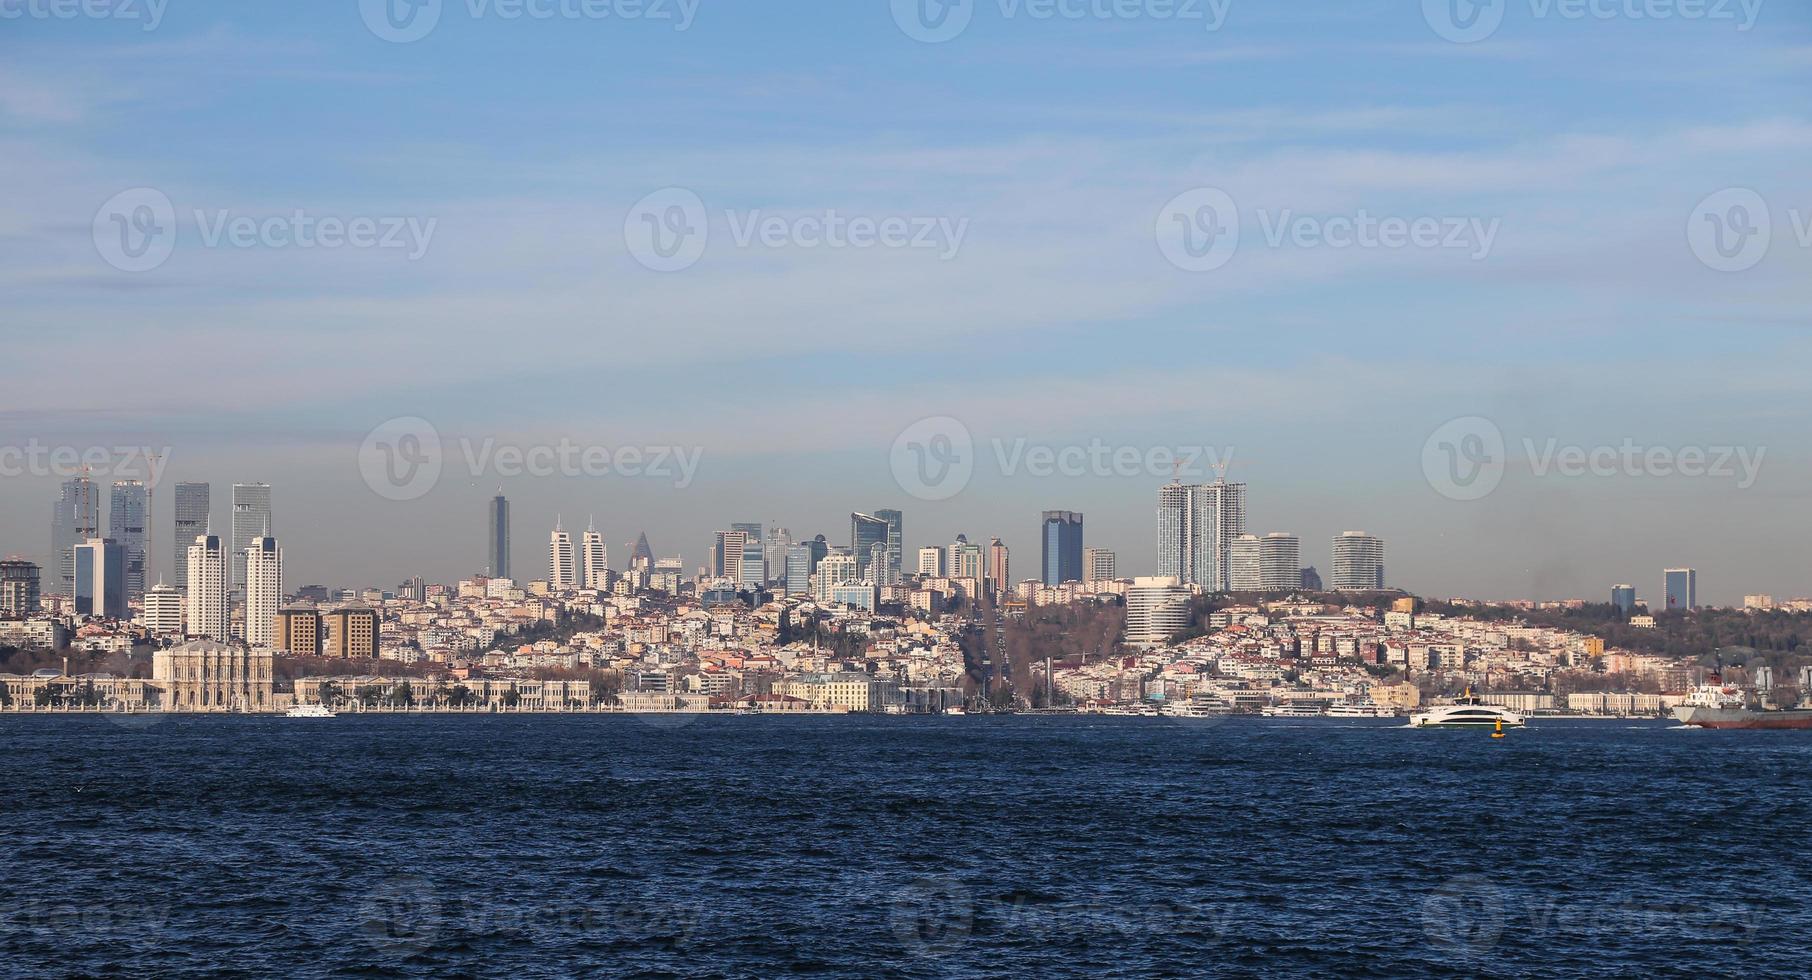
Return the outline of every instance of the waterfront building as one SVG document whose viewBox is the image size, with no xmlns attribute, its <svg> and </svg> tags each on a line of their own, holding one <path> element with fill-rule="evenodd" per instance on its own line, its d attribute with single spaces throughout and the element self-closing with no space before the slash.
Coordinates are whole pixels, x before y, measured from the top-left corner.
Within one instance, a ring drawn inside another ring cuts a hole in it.
<svg viewBox="0 0 1812 980">
<path fill-rule="evenodd" d="M 252 649 L 236 644 L 203 638 L 153 653 L 153 684 L 161 690 L 163 710 L 191 712 L 274 711 L 273 653 L 269 648 Z"/>
</svg>

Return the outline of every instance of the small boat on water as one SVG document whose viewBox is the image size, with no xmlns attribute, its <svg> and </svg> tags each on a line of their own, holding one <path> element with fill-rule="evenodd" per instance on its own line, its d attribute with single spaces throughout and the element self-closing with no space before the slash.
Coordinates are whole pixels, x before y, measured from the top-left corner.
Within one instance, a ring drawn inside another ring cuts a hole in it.
<svg viewBox="0 0 1812 980">
<path fill-rule="evenodd" d="M 303 703 L 293 705 L 286 710 L 285 718 L 331 718 L 338 717 L 336 713 L 324 705 L 317 703 Z"/>
<path fill-rule="evenodd" d="M 1428 711 L 1412 715 L 1411 726 L 1418 728 L 1483 728 L 1499 731 L 1503 728 L 1524 727 L 1525 721 L 1523 716 L 1506 708 L 1486 704 L 1472 695 L 1469 688 L 1451 704 L 1435 706 Z"/>
</svg>

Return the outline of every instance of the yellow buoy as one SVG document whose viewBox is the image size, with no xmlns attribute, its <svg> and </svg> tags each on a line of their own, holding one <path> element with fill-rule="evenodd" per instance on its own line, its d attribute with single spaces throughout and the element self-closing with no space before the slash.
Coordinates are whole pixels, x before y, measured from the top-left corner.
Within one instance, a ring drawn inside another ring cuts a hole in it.
<svg viewBox="0 0 1812 980">
<path fill-rule="evenodd" d="M 1501 717 L 1495 720 L 1495 727 L 1491 737 L 1495 739 L 1500 739 L 1505 737 L 1503 731 L 1503 723 Z"/>
</svg>

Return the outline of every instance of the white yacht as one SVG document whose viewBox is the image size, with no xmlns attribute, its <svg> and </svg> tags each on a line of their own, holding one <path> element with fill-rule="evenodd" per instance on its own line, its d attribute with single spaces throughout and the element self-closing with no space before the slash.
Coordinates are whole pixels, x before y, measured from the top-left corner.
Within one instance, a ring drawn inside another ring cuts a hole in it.
<svg viewBox="0 0 1812 980">
<path fill-rule="evenodd" d="M 1485 704 L 1468 690 L 1451 704 L 1434 706 L 1430 710 L 1411 716 L 1411 726 L 1418 728 L 1486 728 L 1497 729 L 1500 725 L 1504 728 L 1522 727 L 1526 722 L 1523 716 L 1506 708 Z"/>
<path fill-rule="evenodd" d="M 330 718 L 337 717 L 336 713 L 324 705 L 317 703 L 299 703 L 291 706 L 285 713 L 285 717 L 292 718 Z"/>
</svg>

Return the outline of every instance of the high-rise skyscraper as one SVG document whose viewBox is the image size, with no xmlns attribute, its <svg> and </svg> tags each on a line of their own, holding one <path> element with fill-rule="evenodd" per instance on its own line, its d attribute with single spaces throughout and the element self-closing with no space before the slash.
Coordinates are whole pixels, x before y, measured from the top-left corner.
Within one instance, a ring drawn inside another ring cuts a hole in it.
<svg viewBox="0 0 1812 980">
<path fill-rule="evenodd" d="M 1256 591 L 1263 588 L 1263 573 L 1260 538 L 1252 534 L 1240 534 L 1230 542 L 1227 551 L 1227 578 L 1225 591 Z"/>
<path fill-rule="evenodd" d="M 1116 557 L 1113 551 L 1101 548 L 1086 548 L 1084 552 L 1084 582 L 1109 581 L 1116 577 Z"/>
<path fill-rule="evenodd" d="M 1261 586 L 1266 591 L 1292 591 L 1300 588 L 1301 575 L 1300 554 L 1300 540 L 1294 535 L 1283 532 L 1272 532 L 1260 540 Z"/>
<path fill-rule="evenodd" d="M 125 588 L 125 553 L 123 547 L 111 538 L 92 538 L 74 547 L 74 589 L 75 611 L 77 615 L 123 619 L 127 618 L 127 601 Z"/>
<path fill-rule="evenodd" d="M 556 527 L 550 535 L 549 560 L 549 590 L 555 592 L 570 591 L 578 587 L 578 574 L 575 551 L 571 535 L 563 530 L 562 524 L 557 520 Z"/>
<path fill-rule="evenodd" d="M 788 549 L 785 564 L 785 590 L 788 595 L 810 595 L 810 576 L 816 571 L 818 560 L 823 557 L 821 553 L 815 553 L 812 541 L 790 545 Z M 817 542 L 822 544 L 822 535 Z"/>
<path fill-rule="evenodd" d="M 248 645 L 255 648 L 272 646 L 274 638 L 274 622 L 282 598 L 283 560 L 281 548 L 267 529 L 266 533 L 254 539 L 243 557 L 246 569 L 244 637 Z"/>
<path fill-rule="evenodd" d="M 990 539 L 987 552 L 987 577 L 990 587 L 997 597 L 1005 597 L 1010 589 L 1012 584 L 1010 568 L 1010 550 L 997 536 Z"/>
<path fill-rule="evenodd" d="M 594 520 L 588 522 L 588 529 L 582 534 L 580 551 L 581 563 L 581 577 L 582 587 L 587 589 L 606 590 L 610 587 L 610 576 L 607 550 L 602 533 L 597 531 Z"/>
<path fill-rule="evenodd" d="M 488 509 L 487 554 L 487 576 L 506 579 L 511 578 L 510 565 L 510 522 L 509 503 L 499 487 L 499 492 L 490 500 Z"/>
<path fill-rule="evenodd" d="M 874 516 L 886 522 L 888 526 L 888 565 L 889 571 L 888 582 L 896 583 L 901 579 L 904 569 L 903 512 L 893 509 L 882 509 L 874 512 Z"/>
<path fill-rule="evenodd" d="M 874 545 L 878 543 L 885 549 L 889 540 L 890 524 L 880 517 L 859 513 L 851 513 L 851 554 L 856 558 L 858 565 L 858 581 L 877 581 L 881 578 L 871 566 Z"/>
<path fill-rule="evenodd" d="M 1042 556 L 1042 580 L 1047 586 L 1069 581 L 1083 581 L 1083 516 L 1080 512 L 1062 511 L 1045 511 L 1042 516 L 1041 528 Z"/>
<path fill-rule="evenodd" d="M 1611 594 L 1611 603 L 1626 617 L 1633 615 L 1636 605 L 1636 588 L 1630 584 L 1617 584 L 1612 587 Z"/>
<path fill-rule="evenodd" d="M 782 527 L 769 526 L 763 539 L 763 545 L 765 552 L 765 564 L 769 577 L 783 579 L 786 574 L 787 562 L 793 542 L 790 529 Z"/>
<path fill-rule="evenodd" d="M 653 553 L 645 532 L 640 532 L 632 549 L 630 559 L 631 567 L 651 567 L 655 561 Z"/>
<path fill-rule="evenodd" d="M 919 549 L 918 554 L 918 573 L 922 576 L 941 576 L 945 574 L 945 564 L 946 552 L 943 547 L 927 546 Z"/>
<path fill-rule="evenodd" d="M 1246 484 L 1218 481 L 1203 485 L 1168 484 L 1159 489 L 1157 562 L 1159 576 L 1176 576 L 1183 585 L 1198 585 L 1209 591 L 1220 592 L 1234 588 L 1230 582 L 1231 543 L 1246 532 Z"/>
<path fill-rule="evenodd" d="M 1669 612 L 1691 611 L 1697 609 L 1696 592 L 1696 570 L 1692 568 L 1672 568 L 1664 570 L 1665 610 Z"/>
<path fill-rule="evenodd" d="M 1190 619 L 1190 592 L 1174 576 L 1135 577 L 1125 596 L 1124 638 L 1128 644 L 1143 646 L 1159 645 L 1166 642 L 1179 631 L 1188 627 Z"/>
<path fill-rule="evenodd" d="M 23 617 L 37 614 L 41 608 L 41 568 L 35 563 L 15 555 L 0 562 L 0 616 Z"/>
<path fill-rule="evenodd" d="M 272 525 L 272 490 L 270 484 L 258 483 L 237 484 L 232 485 L 231 558 L 230 588 L 239 588 L 245 584 L 245 550 Z"/>
<path fill-rule="evenodd" d="M 761 588 L 767 582 L 766 555 L 763 542 L 759 537 L 753 537 L 744 532 L 743 547 L 743 555 L 739 570 L 740 574 L 737 581 L 739 588 L 752 590 Z"/>
<path fill-rule="evenodd" d="M 174 575 L 174 587 L 180 590 L 186 589 L 188 578 L 188 546 L 198 537 L 205 535 L 209 524 L 211 488 L 206 482 L 180 482 L 175 486 L 174 503 L 173 567 Z"/>
<path fill-rule="evenodd" d="M 56 576 L 55 582 L 61 594 L 73 595 L 75 572 L 74 548 L 100 535 L 99 496 L 92 481 L 83 475 L 63 482 L 59 497 L 54 506 L 51 533 L 52 568 Z"/>
<path fill-rule="evenodd" d="M 224 642 L 230 638 L 229 627 L 230 616 L 228 574 L 229 566 L 221 538 L 211 533 L 203 533 L 187 549 L 188 580 L 185 591 L 186 619 L 185 630 L 190 637 L 204 637 Z"/>
<path fill-rule="evenodd" d="M 715 531 L 712 548 L 710 573 L 713 577 L 729 579 L 734 584 L 739 585 L 743 579 L 743 564 L 749 534 L 743 530 Z"/>
<path fill-rule="evenodd" d="M 119 543 L 124 555 L 125 589 L 129 601 L 142 597 L 146 586 L 146 577 L 148 512 L 146 487 L 141 480 L 123 480 L 112 483 L 110 492 L 108 536 Z"/>
<path fill-rule="evenodd" d="M 1384 545 L 1381 539 L 1360 531 L 1345 531 L 1332 540 L 1331 582 L 1334 591 L 1358 591 L 1383 589 L 1385 584 Z"/>
</svg>

